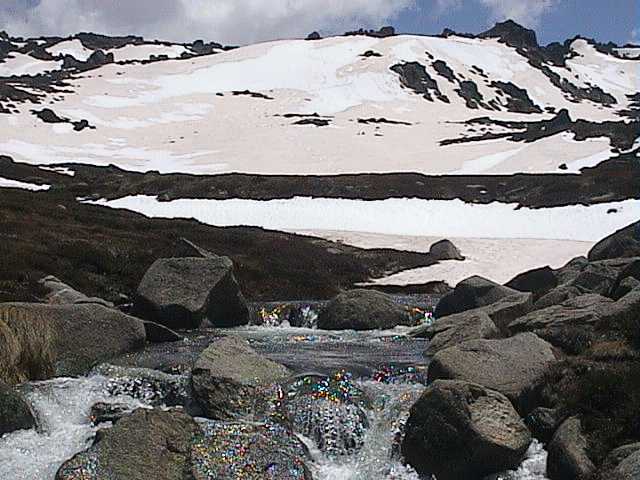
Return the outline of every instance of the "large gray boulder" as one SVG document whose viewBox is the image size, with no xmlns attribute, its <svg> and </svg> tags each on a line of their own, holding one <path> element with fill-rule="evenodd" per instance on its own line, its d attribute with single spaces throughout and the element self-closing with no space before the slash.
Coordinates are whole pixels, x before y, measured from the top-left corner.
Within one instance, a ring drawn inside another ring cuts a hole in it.
<svg viewBox="0 0 640 480">
<path fill-rule="evenodd" d="M 60 305 L 21 303 L 0 304 L 0 331 L 0 335 L 4 335 L 7 342 L 7 348 L 0 356 L 0 372 L 8 383 L 18 383 L 29 380 L 40 380 L 58 376 L 69 376 L 82 375 L 95 365 L 122 354 L 131 352 L 143 347 L 145 342 L 145 329 L 141 320 L 127 315 L 117 310 L 105 307 L 99 304 L 70 304 Z"/>
<path fill-rule="evenodd" d="M 520 274 L 516 276 L 504 285 L 508 287 L 519 291 L 535 293 L 538 296 L 554 288 L 558 285 L 558 280 L 556 275 L 552 269 L 548 266 L 537 268 Z"/>
<path fill-rule="evenodd" d="M 613 480 L 636 480 L 640 478 L 640 450 L 639 450 L 623 459 L 613 473 Z"/>
<path fill-rule="evenodd" d="M 0 437 L 5 434 L 18 430 L 26 430 L 36 427 L 36 422 L 29 405 L 20 394 L 11 387 L 7 385 L 0 380 Z"/>
<path fill-rule="evenodd" d="M 439 480 L 479 480 L 489 475 L 518 467 L 532 440 L 529 431 L 509 401 L 504 395 L 473 383 L 438 380 L 429 386 L 411 409 L 402 444 L 402 451 L 407 462 L 421 474 L 435 474 Z"/>
<path fill-rule="evenodd" d="M 621 446 L 615 449 L 608 454 L 598 471 L 598 480 L 635 480 L 640 478 L 640 443 L 634 443 Z"/>
<path fill-rule="evenodd" d="M 429 253 L 434 259 L 439 261 L 452 260 L 457 260 L 461 261 L 466 259 L 465 258 L 460 251 L 451 241 L 445 239 L 431 245 Z"/>
<path fill-rule="evenodd" d="M 640 257 L 640 221 L 618 231 L 602 240 L 593 247 L 588 255 L 589 261 L 603 260 L 624 257 Z"/>
<path fill-rule="evenodd" d="M 140 317 L 163 325 L 173 329 L 197 329 L 206 317 L 215 327 L 230 327 L 247 324 L 249 320 L 249 311 L 234 275 L 232 261 L 226 257 L 210 257 L 208 258 L 173 258 L 159 259 L 148 269 L 138 287 L 134 303 L 134 312 Z"/>
<path fill-rule="evenodd" d="M 533 407 L 535 391 L 542 376 L 556 359 L 551 345 L 534 334 L 524 333 L 507 339 L 485 340 L 473 340 L 439 351 L 433 358 L 428 369 L 428 380 L 446 379 L 459 380 L 475 383 L 499 392 L 508 397 L 521 414 L 526 415 Z"/>
<path fill-rule="evenodd" d="M 548 447 L 547 474 L 551 480 L 590 480 L 595 472 L 595 467 L 593 463 L 586 453 L 587 447 L 587 439 L 583 434 L 580 420 L 576 417 L 571 417 L 562 424 L 557 431 Z"/>
<path fill-rule="evenodd" d="M 453 291 L 443 297 L 438 304 L 434 313 L 435 317 L 438 318 L 472 309 L 489 305 L 496 302 L 500 299 L 521 293 L 516 290 L 503 286 L 479 276 L 473 276 L 458 283 Z"/>
<path fill-rule="evenodd" d="M 94 479 L 125 480 L 189 480 L 192 461 L 192 443 L 201 430 L 191 417 L 181 412 L 139 409 L 130 415 L 120 419 L 112 428 L 100 431 L 93 446 L 64 463 L 56 473 L 56 480 Z"/>
<path fill-rule="evenodd" d="M 605 262 L 593 262 L 588 264 L 578 273 L 576 277 L 565 284 L 564 286 L 577 288 L 581 290 L 599 294 L 604 296 L 608 295 L 614 286 L 619 273 L 617 269 Z"/>
<path fill-rule="evenodd" d="M 523 332 L 532 332 L 559 348 L 571 353 L 580 353 L 591 345 L 596 327 L 599 325 L 607 311 L 612 308 L 615 302 L 610 299 L 597 294 L 586 294 L 568 300 L 559 305 L 554 305 L 543 309 L 537 310 L 515 320 L 509 324 L 508 329 L 511 334 Z"/>
<path fill-rule="evenodd" d="M 429 345 L 424 355 L 431 356 L 435 355 L 439 351 L 459 344 L 469 340 L 498 338 L 501 334 L 488 314 L 484 313 L 479 309 L 474 310 L 448 316 L 437 320 L 430 325 L 419 331 L 413 332 L 413 336 L 423 337 L 429 339 Z"/>
<path fill-rule="evenodd" d="M 48 303 L 60 305 L 69 304 L 86 304 L 97 303 L 109 308 L 114 308 L 114 304 L 103 299 L 94 297 L 89 297 L 83 293 L 66 284 L 54 276 L 47 276 L 39 281 L 43 289 L 47 292 L 46 299 Z"/>
<path fill-rule="evenodd" d="M 556 305 L 559 305 L 574 298 L 590 293 L 575 286 L 562 285 L 552 290 L 551 290 L 540 297 L 534 304 L 532 310 L 539 310 Z"/>
<path fill-rule="evenodd" d="M 410 325 L 412 321 L 410 314 L 404 306 L 398 304 L 388 295 L 374 290 L 356 289 L 339 294 L 326 305 L 320 313 L 317 322 L 318 328 L 329 330 L 342 330 L 346 329 L 361 330 L 388 329 L 401 325 Z"/>
<path fill-rule="evenodd" d="M 226 337 L 211 343 L 198 358 L 192 371 L 192 384 L 196 398 L 208 418 L 219 420 L 232 420 L 245 417 L 252 413 L 255 402 L 259 401 L 260 389 L 288 378 L 291 374 L 287 368 L 266 358 L 253 350 L 245 339 L 234 337 Z"/>
</svg>

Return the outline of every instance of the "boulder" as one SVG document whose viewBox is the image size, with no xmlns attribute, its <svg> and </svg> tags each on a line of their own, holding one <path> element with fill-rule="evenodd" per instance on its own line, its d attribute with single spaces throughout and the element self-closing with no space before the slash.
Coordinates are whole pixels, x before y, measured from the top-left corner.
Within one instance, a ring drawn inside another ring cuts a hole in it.
<svg viewBox="0 0 640 480">
<path fill-rule="evenodd" d="M 592 343 L 595 329 L 599 325 L 607 311 L 616 303 L 610 299 L 597 294 L 586 294 L 568 300 L 559 305 L 554 305 L 540 310 L 536 310 L 511 322 L 508 327 L 509 332 L 513 334 L 524 332 L 532 332 L 559 348 L 571 353 L 579 353 L 587 349 Z"/>
<path fill-rule="evenodd" d="M 619 289 L 621 283 L 628 279 L 636 280 L 640 283 L 640 258 L 632 258 L 619 272 L 618 277 L 612 289 L 612 298 L 618 288 Z"/>
<path fill-rule="evenodd" d="M 322 39 L 321 35 L 316 31 L 315 31 L 306 36 L 306 40 L 318 40 Z"/>
<path fill-rule="evenodd" d="M 465 260 L 465 258 L 460 251 L 451 241 L 445 239 L 431 245 L 429 253 L 434 259 L 439 261 L 452 260 Z"/>
<path fill-rule="evenodd" d="M 558 410 L 544 407 L 537 407 L 526 417 L 525 421 L 530 430 L 535 438 L 545 444 L 549 443 L 563 420 L 563 419 Z"/>
<path fill-rule="evenodd" d="M 453 291 L 443 297 L 438 304 L 434 313 L 435 317 L 438 318 L 476 308 L 489 305 L 496 302 L 501 299 L 507 297 L 520 293 L 516 290 L 503 286 L 479 276 L 474 276 L 460 282 Z"/>
<path fill-rule="evenodd" d="M 530 432 L 509 401 L 504 395 L 476 384 L 459 381 L 438 380 L 429 386 L 411 409 L 402 444 L 402 452 L 407 462 L 421 474 L 435 474 L 439 480 L 479 480 L 489 475 L 518 467 L 532 440 Z"/>
<path fill-rule="evenodd" d="M 437 320 L 432 324 L 425 328 L 421 335 L 430 340 L 428 347 L 425 353 L 428 356 L 433 356 L 439 351 L 459 344 L 469 340 L 482 339 L 490 339 L 499 337 L 500 332 L 487 314 L 478 310 L 473 310 L 448 316 Z"/>
<path fill-rule="evenodd" d="M 589 252 L 588 257 L 590 261 L 604 260 L 608 259 L 624 257 L 640 257 L 640 221 L 622 229 L 607 237 L 595 245 Z"/>
<path fill-rule="evenodd" d="M 129 405 L 126 404 L 98 402 L 91 406 L 89 417 L 93 425 L 98 425 L 107 422 L 115 423 L 127 415 L 131 413 L 131 409 Z"/>
<path fill-rule="evenodd" d="M 308 450 L 292 431 L 281 425 L 213 422 L 206 422 L 201 425 L 202 434 L 198 436 L 192 447 L 192 474 L 194 480 L 230 479 L 257 480 L 311 480 L 312 476 L 305 463 L 309 461 Z"/>
<path fill-rule="evenodd" d="M 636 480 L 640 478 L 640 451 L 639 449 L 622 460 L 613 473 L 613 480 Z"/>
<path fill-rule="evenodd" d="M 566 283 L 566 287 L 574 287 L 581 290 L 599 294 L 605 296 L 612 290 L 618 276 L 618 271 L 611 266 L 603 262 L 594 262 L 587 265 L 580 271 L 574 279 Z"/>
<path fill-rule="evenodd" d="M 587 445 L 587 440 L 583 434 L 580 420 L 576 417 L 571 417 L 562 424 L 557 431 L 548 447 L 547 474 L 551 480 L 587 480 L 591 479 L 595 472 L 595 467 L 593 463 L 586 453 Z"/>
<path fill-rule="evenodd" d="M 587 293 L 583 290 L 577 287 L 562 285 L 541 296 L 534 304 L 532 310 L 540 310 L 552 306 L 561 304 L 568 300 L 578 297 Z"/>
<path fill-rule="evenodd" d="M 536 294 L 538 296 L 558 286 L 558 280 L 554 272 L 548 265 L 544 267 L 535 269 L 519 274 L 504 285 L 508 287 L 523 292 L 530 292 Z"/>
<path fill-rule="evenodd" d="M 340 294 L 330 301 L 320 312 L 317 322 L 318 328 L 328 330 L 342 330 L 346 329 L 361 330 L 388 329 L 401 325 L 408 325 L 412 324 L 410 315 L 405 307 L 397 303 L 388 295 L 374 290 L 356 289 Z"/>
<path fill-rule="evenodd" d="M 525 416 L 534 406 L 535 391 L 542 376 L 556 359 L 550 344 L 530 332 L 505 339 L 487 340 L 473 340 L 439 351 L 433 358 L 428 369 L 428 380 L 446 379 L 467 381 L 495 390 L 507 396 L 521 413 Z"/>
<path fill-rule="evenodd" d="M 128 480 L 186 480 L 192 464 L 192 442 L 201 431 L 196 422 L 183 412 L 140 409 L 121 419 L 111 429 L 101 430 L 94 443 L 89 449 L 76 455 L 61 466 L 56 475 L 56 480 L 93 479 Z"/>
<path fill-rule="evenodd" d="M 184 337 L 169 328 L 151 321 L 143 321 L 146 334 L 146 340 L 151 343 L 160 343 L 175 342 L 184 340 Z"/>
<path fill-rule="evenodd" d="M 615 288 L 612 292 L 611 296 L 614 300 L 618 300 L 626 295 L 636 288 L 640 287 L 640 281 L 633 277 L 627 277 L 621 281 Z"/>
<path fill-rule="evenodd" d="M 41 380 L 57 376 L 71 376 L 84 374 L 97 363 L 106 361 L 116 356 L 136 350 L 144 346 L 145 340 L 144 324 L 138 319 L 98 304 L 79 305 L 75 304 L 57 305 L 22 303 L 4 303 L 0 307 L 0 334 L 8 338 L 8 350 L 0 354 L 0 371 L 9 383 L 17 383 L 29 380 Z"/>
<path fill-rule="evenodd" d="M 18 430 L 27 430 L 36 427 L 36 422 L 30 407 L 23 397 L 11 387 L 7 385 L 0 380 L 0 437 L 5 434 Z"/>
<path fill-rule="evenodd" d="M 260 389 L 290 377 L 290 373 L 287 368 L 270 360 L 254 351 L 246 340 L 234 337 L 226 337 L 211 343 L 198 358 L 192 371 L 192 384 L 196 398 L 208 418 L 219 420 L 231 420 L 247 416 L 252 412 L 254 403 L 260 399 Z"/>
<path fill-rule="evenodd" d="M 608 454 L 598 472 L 598 480 L 634 480 L 640 477 L 640 470 L 630 471 L 636 476 L 629 475 L 625 472 L 632 464 L 640 465 L 640 443 L 634 443 L 621 446 L 615 449 Z M 618 471 L 618 467 L 629 457 L 633 458 Z"/>
<path fill-rule="evenodd" d="M 146 272 L 137 290 L 134 305 L 134 312 L 140 317 L 163 325 L 173 329 L 197 329 L 205 318 L 215 327 L 230 327 L 247 324 L 249 320 L 249 311 L 234 275 L 232 262 L 228 257 L 200 258 L 178 258 L 158 259 Z"/>
<path fill-rule="evenodd" d="M 554 272 L 558 280 L 558 284 L 561 285 L 565 284 L 571 281 L 576 278 L 581 271 L 589 264 L 589 260 L 585 257 L 581 256 L 582 257 L 577 257 L 571 260 L 565 265 Z"/>
</svg>

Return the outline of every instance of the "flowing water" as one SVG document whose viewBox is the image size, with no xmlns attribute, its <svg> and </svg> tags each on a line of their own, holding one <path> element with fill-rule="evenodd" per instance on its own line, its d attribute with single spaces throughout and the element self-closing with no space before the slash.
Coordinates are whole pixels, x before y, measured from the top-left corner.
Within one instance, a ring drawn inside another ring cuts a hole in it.
<svg viewBox="0 0 640 480">
<path fill-rule="evenodd" d="M 411 406 L 423 391 L 426 361 L 422 354 L 425 348 L 425 341 L 403 337 L 403 329 L 380 332 L 327 332 L 306 328 L 285 327 L 246 327 L 229 331 L 212 330 L 198 333 L 177 344 L 149 346 L 145 351 L 123 357 L 115 362 L 126 367 L 102 369 L 90 376 L 76 379 L 59 379 L 22 385 L 21 389 L 31 403 L 39 421 L 39 430 L 14 432 L 0 439 L 0 480 L 52 480 L 58 468 L 64 461 L 90 445 L 98 429 L 89 422 L 90 409 L 96 402 L 119 403 L 132 408 L 157 406 L 168 392 L 158 392 L 159 386 L 143 378 L 136 378 L 140 371 L 129 367 L 152 367 L 174 372 L 175 384 L 183 384 L 188 377 L 182 374 L 212 339 L 219 335 L 232 333 L 246 337 L 258 351 L 291 367 L 296 373 L 311 372 L 329 374 L 341 369 L 353 372 L 354 383 L 370 399 L 366 411 L 368 426 L 360 450 L 343 455 L 328 455 L 320 451 L 311 439 L 300 437 L 308 446 L 313 459 L 310 466 L 316 480 L 422 480 L 411 468 L 403 465 L 399 453 L 399 440 Z M 495 476 L 490 480 L 544 480 L 546 453 L 538 443 L 534 443 L 519 470 Z M 329 417 L 322 420 L 337 424 L 321 426 L 326 430 L 340 430 L 340 418 Z"/>
</svg>

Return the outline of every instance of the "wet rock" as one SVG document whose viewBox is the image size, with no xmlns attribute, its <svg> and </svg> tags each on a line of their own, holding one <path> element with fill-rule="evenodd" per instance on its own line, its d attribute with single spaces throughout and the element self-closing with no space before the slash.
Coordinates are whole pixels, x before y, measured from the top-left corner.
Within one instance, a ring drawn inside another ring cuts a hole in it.
<svg viewBox="0 0 640 480">
<path fill-rule="evenodd" d="M 398 304 L 388 295 L 373 290 L 357 289 L 340 294 L 330 301 L 320 313 L 318 319 L 318 328 L 329 330 L 341 330 L 345 329 L 362 330 L 389 329 L 399 325 L 409 325 L 413 322 L 406 308 Z"/>
<path fill-rule="evenodd" d="M 205 317 L 216 327 L 228 327 L 247 324 L 249 320 L 249 311 L 233 273 L 233 262 L 225 256 L 215 258 L 171 258 L 157 260 L 145 274 L 137 290 L 134 306 L 134 311 L 141 317 L 174 329 L 190 329 L 199 327 Z"/>
<path fill-rule="evenodd" d="M 190 476 L 193 441 L 200 432 L 198 425 L 190 416 L 178 411 L 145 410 L 141 409 L 121 419 L 110 429 L 101 431 L 93 446 L 64 463 L 56 473 L 56 480 L 74 480 L 79 478 L 91 480 L 146 480 L 150 479 L 167 480 L 188 480 Z"/>
<path fill-rule="evenodd" d="M 202 432 L 197 438 L 192 447 L 192 472 L 194 480 L 227 479 L 268 480 L 311 480 L 312 476 L 305 463 L 310 460 L 306 448 L 290 430 L 280 425 L 212 422 L 201 423 Z"/>
<path fill-rule="evenodd" d="M 507 396 L 524 416 L 535 406 L 535 391 L 542 376 L 551 364 L 556 361 L 551 345 L 533 334 L 525 333 L 507 339 L 483 340 L 473 340 L 439 351 L 433 358 L 428 370 L 428 380 L 446 379 L 467 381 L 495 390 Z"/>
<path fill-rule="evenodd" d="M 429 254 L 433 256 L 436 260 L 440 261 L 447 260 L 465 260 L 465 257 L 461 253 L 459 249 L 450 241 L 445 239 L 435 243 L 430 247 Z"/>
<path fill-rule="evenodd" d="M 27 430 L 36 427 L 36 421 L 30 407 L 23 397 L 11 387 L 7 385 L 0 380 L 0 437 L 5 434 L 18 430 Z"/>
<path fill-rule="evenodd" d="M 486 313 L 478 310 L 473 310 L 440 318 L 424 329 L 421 335 L 430 340 L 428 347 L 425 353 L 428 356 L 433 356 L 439 351 L 459 344 L 470 340 L 499 338 L 500 332 L 491 319 Z"/>
<path fill-rule="evenodd" d="M 39 380 L 50 378 L 55 375 L 62 376 L 82 375 L 97 363 L 105 361 L 116 356 L 134 351 L 144 346 L 145 338 L 144 326 L 139 319 L 129 316 L 114 309 L 110 309 L 98 304 L 75 305 L 59 305 L 20 303 L 0 304 L 0 319 L 4 319 L 5 328 L 0 327 L 9 339 L 10 349 L 15 355 L 0 355 L 0 371 L 5 371 L 10 383 L 28 380 Z"/>
<path fill-rule="evenodd" d="M 519 465 L 531 442 L 531 434 L 505 395 L 476 384 L 459 381 L 438 380 L 429 386 L 412 408 L 406 427 L 406 432 L 402 445 L 402 451 L 407 462 L 421 474 L 435 474 L 439 480 L 479 480 L 488 475 L 515 468 Z"/>
<path fill-rule="evenodd" d="M 614 304 L 612 300 L 597 294 L 586 294 L 568 300 L 559 305 L 554 305 L 543 309 L 537 310 L 517 319 L 509 324 L 508 329 L 511 334 L 522 332 L 532 332 L 559 348 L 571 353 L 579 353 L 585 350 L 591 345 L 596 328 Z"/>
<path fill-rule="evenodd" d="M 98 402 L 91 407 L 89 418 L 94 425 L 98 425 L 102 423 L 109 422 L 115 423 L 122 418 L 132 412 L 129 406 L 125 404 L 111 403 Z"/>
<path fill-rule="evenodd" d="M 151 321 L 143 321 L 145 329 L 147 342 L 154 343 L 158 343 L 175 342 L 184 340 L 184 337 L 169 328 Z"/>
<path fill-rule="evenodd" d="M 198 358 L 192 371 L 192 384 L 196 398 L 208 418 L 219 420 L 232 420 L 249 415 L 260 394 L 259 389 L 290 377 L 290 373 L 287 368 L 260 355 L 251 348 L 246 340 L 234 337 L 227 337 L 212 342 L 206 350 Z"/>
<path fill-rule="evenodd" d="M 587 439 L 583 434 L 580 420 L 576 416 L 568 419 L 563 423 L 555 434 L 548 448 L 547 474 L 551 480 L 587 480 L 591 479 L 595 471 L 595 466 L 587 454 Z"/>
<path fill-rule="evenodd" d="M 281 419 L 295 431 L 314 441 L 316 447 L 332 458 L 354 454 L 363 446 L 365 434 L 369 425 L 365 408 L 369 403 L 363 391 L 356 386 L 351 376 L 343 371 L 330 376 L 316 375 L 301 375 L 289 382 L 276 386 L 271 395 L 272 409 L 269 415 L 276 420 Z"/>
<path fill-rule="evenodd" d="M 95 368 L 92 372 L 109 378 L 106 388 L 109 394 L 115 396 L 124 395 L 132 397 L 152 406 L 185 406 L 190 411 L 195 410 L 191 402 L 191 390 L 188 377 L 181 375 L 174 375 L 146 368 L 124 367 L 107 364 L 103 364 Z"/>
<path fill-rule="evenodd" d="M 549 443 L 557 429 L 563 421 L 563 419 L 558 410 L 544 407 L 538 407 L 531 412 L 524 420 L 535 438 L 545 444 Z"/>
<path fill-rule="evenodd" d="M 504 285 L 508 287 L 520 291 L 534 293 L 538 297 L 558 286 L 558 280 L 553 270 L 548 266 L 531 270 L 518 275 Z"/>
<path fill-rule="evenodd" d="M 603 260 L 624 257 L 640 257 L 640 221 L 616 232 L 598 243 L 590 250 L 588 257 L 590 261 Z"/>
<path fill-rule="evenodd" d="M 479 276 L 473 276 L 457 284 L 454 291 L 444 296 L 437 305 L 434 315 L 438 318 L 476 308 L 489 305 L 503 298 L 511 296 L 520 293 L 516 290 L 503 286 Z"/>
</svg>

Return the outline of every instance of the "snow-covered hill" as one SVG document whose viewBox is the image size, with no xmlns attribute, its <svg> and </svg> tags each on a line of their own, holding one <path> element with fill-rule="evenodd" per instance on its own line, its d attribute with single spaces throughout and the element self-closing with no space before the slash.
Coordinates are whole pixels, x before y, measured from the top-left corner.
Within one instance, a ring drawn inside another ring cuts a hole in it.
<svg viewBox="0 0 640 480">
<path fill-rule="evenodd" d="M 547 172 L 576 172 L 610 158 L 612 150 L 630 150 L 634 144 L 633 133 L 619 133 L 637 112 L 632 97 L 640 90 L 639 60 L 624 58 L 613 50 L 579 38 L 553 49 L 540 48 L 519 25 L 508 23 L 476 38 L 453 34 L 437 37 L 403 35 L 378 38 L 367 36 L 334 37 L 315 41 L 291 40 L 265 43 L 224 51 L 220 48 L 203 48 L 202 42 L 189 45 L 151 43 L 132 37 L 115 40 L 82 36 L 53 43 L 49 40 L 3 41 L 16 48 L 46 42 L 30 53 L 8 52 L 0 66 L 1 106 L 12 113 L 0 116 L 0 151 L 19 161 L 41 164 L 72 162 L 119 166 L 138 171 L 217 173 L 234 171 L 268 174 L 327 174 L 365 172 L 482 173 Z M 63 121 L 46 125 L 32 111 L 49 108 Z M 91 127 L 76 132 L 71 123 L 86 119 Z M 100 67 L 87 70 L 85 65 L 93 58 Z M 550 127 L 542 123 L 559 115 L 559 121 Z M 38 77 L 10 76 L 54 72 Z M 594 127 L 593 122 L 618 122 Z M 573 121 L 582 119 L 592 123 L 578 125 Z M 530 132 L 516 140 L 519 133 Z"/>
</svg>

